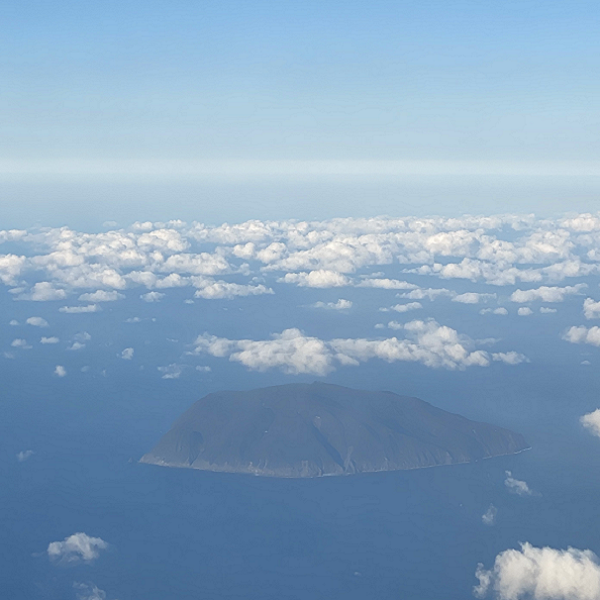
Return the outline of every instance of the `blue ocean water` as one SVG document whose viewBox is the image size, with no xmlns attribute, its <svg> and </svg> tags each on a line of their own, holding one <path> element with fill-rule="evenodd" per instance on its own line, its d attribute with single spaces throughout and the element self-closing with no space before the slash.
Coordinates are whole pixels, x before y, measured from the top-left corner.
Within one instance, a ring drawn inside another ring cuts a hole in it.
<svg viewBox="0 0 600 600">
<path fill-rule="evenodd" d="M 334 372 L 319 380 L 363 389 L 385 389 L 419 397 L 445 409 L 522 432 L 533 448 L 517 456 L 494 459 L 475 464 L 414 471 L 307 480 L 281 480 L 163 468 L 137 463 L 183 410 L 205 394 L 218 389 L 246 389 L 295 381 L 312 381 L 315 377 L 253 372 L 226 360 L 184 355 L 194 336 L 206 330 L 239 338 L 284 328 L 286 302 L 254 308 L 250 298 L 242 307 L 252 319 L 232 318 L 241 307 L 231 302 L 186 305 L 177 300 L 155 306 L 124 299 L 117 315 L 108 305 L 101 315 L 62 316 L 52 304 L 42 310 L 65 341 L 77 331 L 87 330 L 93 339 L 78 353 L 39 344 L 0 364 L 0 598 L 20 600 L 76 600 L 73 582 L 90 582 L 106 592 L 106 600 L 255 600 L 376 599 L 463 600 L 471 597 L 478 562 L 490 567 L 497 553 L 525 542 L 540 546 L 588 548 L 600 553 L 600 525 L 597 502 L 600 492 L 600 442 L 581 427 L 578 417 L 598 407 L 600 370 L 580 364 L 585 349 L 561 342 L 558 331 L 573 321 L 581 306 L 565 304 L 550 328 L 543 316 L 497 322 L 456 307 L 444 314 L 442 305 L 436 318 L 473 336 L 483 334 L 503 338 L 531 358 L 531 362 L 512 368 L 495 363 L 487 368 L 462 371 L 433 370 L 419 364 L 371 362 Z M 48 544 L 78 532 L 102 538 L 111 545 L 91 564 L 56 565 L 45 554 Z M 310 298 L 289 297 L 301 327 L 329 338 L 342 315 L 302 314 Z M 378 316 L 371 305 L 352 319 L 350 335 L 367 335 Z M 507 468 L 535 492 L 526 498 L 510 494 L 503 482 Z M 192 361 L 179 379 L 163 380 L 155 366 L 176 361 Z M 27 304 L 5 301 L 3 308 L 20 321 L 33 310 Z M 496 524 L 488 527 L 480 518 L 492 503 L 499 509 Z M 123 361 L 117 356 L 126 345 L 136 347 L 134 361 Z M 4 327 L 0 333 L 5 347 L 19 330 Z M 68 374 L 64 379 L 51 376 L 55 364 L 65 364 Z M 35 453 L 24 462 L 17 462 L 16 453 L 30 449 Z M 195 372 L 193 363 L 212 365 L 211 373 Z M 137 323 L 124 323 L 133 314 L 143 319 Z"/>
</svg>

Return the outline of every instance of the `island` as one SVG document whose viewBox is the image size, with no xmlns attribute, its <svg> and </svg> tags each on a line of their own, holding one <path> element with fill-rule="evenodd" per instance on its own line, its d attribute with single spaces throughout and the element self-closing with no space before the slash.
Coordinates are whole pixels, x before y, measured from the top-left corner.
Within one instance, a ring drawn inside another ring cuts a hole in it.
<svg viewBox="0 0 600 600">
<path fill-rule="evenodd" d="M 529 447 L 522 435 L 494 425 L 474 421 L 443 410 L 415 397 L 402 396 L 388 391 L 364 391 L 323 383 L 284 385 L 246 391 L 226 391 L 209 394 L 192 405 L 173 425 L 152 450 L 141 458 L 142 463 L 217 472 L 238 473 L 285 478 L 305 478 L 415 469 L 474 462 L 493 457 L 518 453 Z"/>
</svg>

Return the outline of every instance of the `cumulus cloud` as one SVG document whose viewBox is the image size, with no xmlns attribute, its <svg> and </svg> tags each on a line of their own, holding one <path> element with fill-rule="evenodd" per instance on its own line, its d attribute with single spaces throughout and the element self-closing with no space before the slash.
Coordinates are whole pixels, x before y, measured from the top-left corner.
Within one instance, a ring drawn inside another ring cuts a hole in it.
<svg viewBox="0 0 600 600">
<path fill-rule="evenodd" d="M 394 279 L 382 278 L 367 278 L 358 283 L 356 287 L 367 287 L 383 289 L 414 289 L 418 287 L 414 284 L 404 281 Z"/>
<path fill-rule="evenodd" d="M 528 358 L 524 355 L 520 353 L 513 351 L 502 353 L 492 353 L 492 361 L 502 362 L 509 365 L 515 365 L 520 364 L 526 362 L 530 362 Z"/>
<path fill-rule="evenodd" d="M 493 359 L 516 365 L 516 359 L 511 353 L 497 354 L 495 359 L 485 351 L 475 349 L 473 340 L 451 328 L 431 321 L 413 321 L 401 326 L 406 338 L 370 339 L 335 339 L 326 341 L 306 334 L 297 329 L 288 329 L 265 340 L 253 340 L 247 339 L 233 340 L 204 333 L 195 340 L 196 353 L 204 353 L 238 362 L 250 369 L 262 371 L 275 368 L 290 374 L 310 373 L 323 376 L 338 366 L 354 366 L 374 358 L 392 362 L 401 361 L 418 362 L 433 368 L 462 369 L 472 366 L 488 366 Z"/>
<path fill-rule="evenodd" d="M 553 308 L 545 307 L 540 307 L 539 312 L 542 314 L 553 314 L 557 312 L 557 309 Z"/>
<path fill-rule="evenodd" d="M 124 295 L 114 290 L 109 291 L 103 290 L 98 290 L 92 293 L 85 293 L 80 295 L 78 299 L 81 301 L 92 302 L 90 303 L 105 302 L 110 302 L 119 300 L 124 298 Z"/>
<path fill-rule="evenodd" d="M 489 314 L 500 315 L 504 316 L 508 315 L 508 310 L 503 307 L 499 307 L 494 309 L 490 308 L 486 308 L 479 311 L 481 315 Z"/>
<path fill-rule="evenodd" d="M 563 302 L 566 295 L 580 294 L 582 290 L 586 288 L 587 284 L 578 284 L 574 286 L 556 287 L 541 286 L 535 289 L 525 290 L 517 289 L 510 297 L 510 301 L 517 303 L 526 303 L 538 300 L 553 303 Z"/>
<path fill-rule="evenodd" d="M 62 541 L 51 542 L 48 546 L 47 553 L 50 559 L 55 562 L 63 563 L 92 562 L 99 557 L 100 551 L 108 549 L 108 543 L 98 537 L 92 537 L 82 532 L 79 532 L 67 537 Z"/>
<path fill-rule="evenodd" d="M 493 567 L 487 571 L 480 562 L 475 574 L 480 583 L 473 590 L 477 598 L 484 598 L 489 593 L 498 600 L 516 600 L 528 598 L 532 600 L 597 600 L 600 596 L 600 567 L 597 556 L 589 550 L 580 550 L 573 548 L 563 550 L 546 547 L 537 548 L 528 543 L 523 543 L 520 550 L 514 549 L 505 550 L 496 556 Z"/>
<path fill-rule="evenodd" d="M 210 281 L 206 280 L 196 285 L 198 288 L 194 295 L 197 298 L 212 299 L 231 299 L 237 296 L 253 296 L 267 294 L 274 294 L 273 290 L 261 284 L 257 285 L 246 285 L 233 283 L 229 283 L 224 281 Z"/>
<path fill-rule="evenodd" d="M 481 301 L 485 301 L 491 299 L 496 298 L 496 294 L 486 293 L 482 293 L 468 292 L 461 294 L 457 295 L 452 298 L 452 301 L 467 304 L 477 304 Z"/>
<path fill-rule="evenodd" d="M 482 522 L 486 525 L 491 526 L 495 524 L 498 510 L 493 504 L 491 504 L 486 511 L 482 516 Z"/>
<path fill-rule="evenodd" d="M 596 410 L 584 415 L 580 417 L 580 421 L 585 428 L 589 430 L 591 434 L 600 437 L 600 409 L 596 409 Z"/>
<path fill-rule="evenodd" d="M 173 363 L 166 366 L 160 366 L 156 368 L 162 375 L 161 379 L 178 379 L 182 373 L 183 369 L 182 365 Z"/>
<path fill-rule="evenodd" d="M 27 349 L 31 349 L 31 347 L 27 342 L 25 339 L 17 338 L 12 341 L 11 346 L 14 348 Z"/>
<path fill-rule="evenodd" d="M 19 297 L 19 299 L 43 302 L 44 301 L 48 301 L 61 300 L 67 297 L 67 294 L 65 290 L 60 288 L 56 288 L 52 282 L 37 282 L 32 288 L 29 294 L 25 294 Z"/>
<path fill-rule="evenodd" d="M 67 372 L 64 366 L 58 365 L 55 368 L 54 373 L 56 376 L 61 377 L 61 378 L 66 376 Z"/>
<path fill-rule="evenodd" d="M 417 310 L 422 308 L 422 304 L 418 302 L 411 302 L 404 304 L 398 304 L 391 307 L 391 310 L 401 313 L 408 312 L 413 310 Z"/>
<path fill-rule="evenodd" d="M 288 273 L 278 281 L 295 284 L 301 287 L 326 288 L 348 286 L 351 282 L 349 278 L 342 274 L 334 271 L 321 269 L 308 272 Z"/>
<path fill-rule="evenodd" d="M 76 592 L 77 600 L 106 600 L 107 596 L 105 592 L 97 587 L 95 584 L 91 583 L 74 582 L 73 587 Z"/>
<path fill-rule="evenodd" d="M 533 311 L 528 307 L 520 307 L 517 311 L 518 316 L 529 316 L 533 314 Z"/>
<path fill-rule="evenodd" d="M 153 291 L 141 295 L 140 297 L 144 302 L 151 303 L 157 302 L 161 301 L 164 296 L 165 298 L 165 294 L 160 292 Z"/>
<path fill-rule="evenodd" d="M 38 327 L 48 327 L 49 325 L 47 321 L 44 318 L 40 317 L 29 317 L 26 321 L 27 324 Z"/>
<path fill-rule="evenodd" d="M 21 451 L 16 455 L 18 463 L 19 462 L 24 462 L 31 457 L 34 453 L 32 450 L 27 450 L 25 451 Z"/>
<path fill-rule="evenodd" d="M 133 358 L 134 354 L 134 350 L 132 347 L 128 347 L 123 350 L 120 355 L 122 359 L 126 360 L 130 360 Z"/>
<path fill-rule="evenodd" d="M 596 326 L 587 329 L 585 326 L 571 326 L 563 335 L 563 339 L 569 342 L 577 344 L 587 344 L 600 347 L 600 327 Z"/>
<path fill-rule="evenodd" d="M 337 302 L 327 302 L 319 301 L 311 305 L 315 308 L 322 308 L 334 310 L 346 310 L 352 308 L 353 302 L 345 299 L 338 299 Z"/>
<path fill-rule="evenodd" d="M 434 300 L 440 296 L 444 296 L 453 297 L 456 293 L 445 288 L 419 288 L 406 293 L 398 294 L 398 297 L 403 298 L 415 300 L 421 300 L 425 299 Z"/>
<path fill-rule="evenodd" d="M 95 304 L 84 306 L 64 306 L 59 308 L 59 312 L 68 314 L 72 314 L 93 313 L 101 311 L 101 307 Z"/>
<path fill-rule="evenodd" d="M 51 336 L 53 337 L 42 337 L 40 341 L 40 343 L 45 345 L 48 344 L 54 344 L 59 343 L 60 339 L 55 336 Z"/>
<path fill-rule="evenodd" d="M 584 316 L 588 319 L 600 318 L 600 302 L 597 302 L 590 298 L 588 298 L 584 301 L 583 308 Z"/>
<path fill-rule="evenodd" d="M 526 482 L 515 478 L 512 476 L 512 472 L 507 470 L 505 473 L 506 477 L 504 482 L 509 492 L 521 496 L 528 496 L 533 494 L 532 490 L 531 490 Z"/>
</svg>

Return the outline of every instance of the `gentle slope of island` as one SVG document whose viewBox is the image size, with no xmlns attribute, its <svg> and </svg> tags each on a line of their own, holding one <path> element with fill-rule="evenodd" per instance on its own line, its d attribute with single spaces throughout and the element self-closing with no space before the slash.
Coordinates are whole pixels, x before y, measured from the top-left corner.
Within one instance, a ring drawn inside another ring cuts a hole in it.
<svg viewBox="0 0 600 600">
<path fill-rule="evenodd" d="M 277 477 L 298 478 L 413 469 L 472 462 L 492 457 L 517 453 L 529 447 L 522 435 L 493 425 L 473 421 L 437 408 L 417 398 L 401 396 L 390 392 L 369 392 L 320 383 L 283 385 L 244 392 L 228 391 L 210 394 L 195 403 L 173 425 L 152 450 L 140 460 L 145 463 L 218 472 L 241 473 Z"/>
</svg>

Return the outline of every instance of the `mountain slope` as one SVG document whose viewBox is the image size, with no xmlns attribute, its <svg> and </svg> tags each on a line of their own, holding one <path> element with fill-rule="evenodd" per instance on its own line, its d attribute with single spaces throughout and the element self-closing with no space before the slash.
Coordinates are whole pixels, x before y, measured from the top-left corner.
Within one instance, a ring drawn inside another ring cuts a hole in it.
<svg viewBox="0 0 600 600">
<path fill-rule="evenodd" d="M 244 392 L 222 392 L 210 394 L 198 401 L 180 417 L 152 450 L 142 458 L 141 462 L 165 466 L 279 477 L 310 477 L 412 469 L 470 462 L 501 455 L 513 454 L 529 447 L 521 435 L 489 424 L 476 422 L 442 410 L 416 398 L 400 396 L 390 392 L 372 392 L 319 383 L 283 385 Z"/>
</svg>

